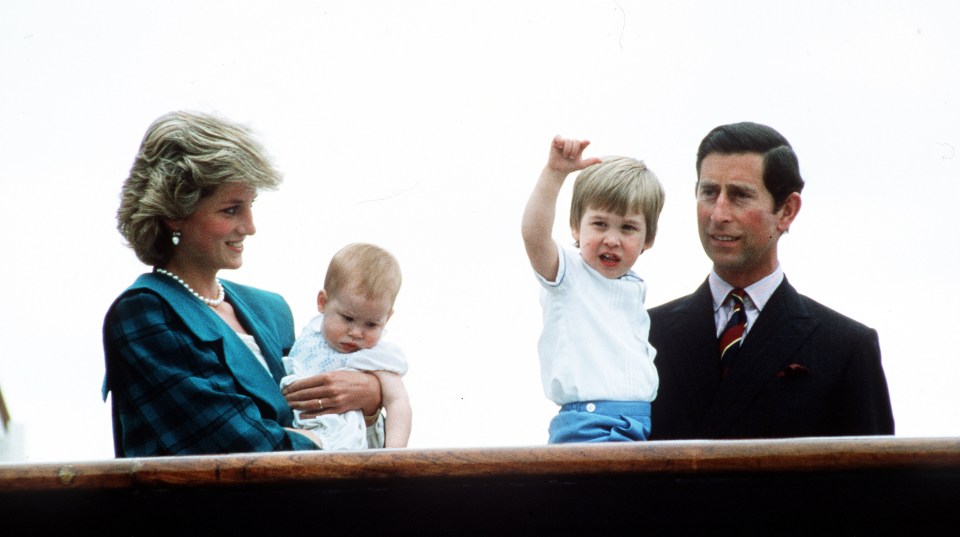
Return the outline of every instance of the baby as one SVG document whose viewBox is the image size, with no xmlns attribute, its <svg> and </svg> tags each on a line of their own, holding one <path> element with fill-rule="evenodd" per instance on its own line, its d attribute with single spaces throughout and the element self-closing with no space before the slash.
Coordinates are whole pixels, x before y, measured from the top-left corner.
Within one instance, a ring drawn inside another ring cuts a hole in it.
<svg viewBox="0 0 960 537">
<path fill-rule="evenodd" d="M 396 345 L 380 340 L 387 322 L 393 313 L 393 306 L 401 284 L 400 265 L 391 254 L 376 245 L 357 243 L 342 248 L 331 260 L 317 302 L 320 314 L 310 321 L 294 344 L 288 356 L 283 358 L 287 376 L 282 379 L 281 388 L 301 378 L 336 370 L 349 369 L 372 372 L 379 379 L 386 418 L 383 431 L 374 426 L 368 430 L 362 411 L 357 410 L 339 414 L 326 414 L 302 420 L 296 410 L 294 425 L 314 433 L 323 449 L 365 449 L 369 447 L 406 447 L 411 430 L 412 412 L 406 390 L 401 378 L 407 371 L 406 358 Z"/>
</svg>

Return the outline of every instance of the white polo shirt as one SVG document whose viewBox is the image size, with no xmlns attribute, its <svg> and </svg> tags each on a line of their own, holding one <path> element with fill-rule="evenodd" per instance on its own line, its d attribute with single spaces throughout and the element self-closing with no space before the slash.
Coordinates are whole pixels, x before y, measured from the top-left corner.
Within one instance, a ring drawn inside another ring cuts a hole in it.
<svg viewBox="0 0 960 537">
<path fill-rule="evenodd" d="M 658 378 L 654 363 L 656 351 L 648 342 L 650 319 L 644 305 L 646 289 L 645 283 L 631 270 L 618 279 L 608 279 L 587 265 L 577 250 L 559 245 L 559 268 L 556 282 L 550 282 L 537 275 L 541 285 L 541 303 L 543 311 L 543 329 L 538 346 L 545 396 L 559 405 L 580 401 L 606 400 L 629 401 L 651 401 L 657 396 Z"/>
</svg>

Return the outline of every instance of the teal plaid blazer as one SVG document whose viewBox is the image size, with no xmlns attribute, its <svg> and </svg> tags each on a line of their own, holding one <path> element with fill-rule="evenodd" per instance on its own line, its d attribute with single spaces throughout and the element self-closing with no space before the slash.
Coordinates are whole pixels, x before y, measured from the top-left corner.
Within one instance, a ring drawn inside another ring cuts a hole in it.
<svg viewBox="0 0 960 537">
<path fill-rule="evenodd" d="M 279 390 L 279 380 L 284 374 L 281 359 L 289 350 L 295 338 L 292 311 L 280 295 L 222 280 L 227 298 L 242 325 L 255 338 L 270 368 L 269 374 L 238 336 L 217 314 L 169 277 L 149 272 L 140 276 L 111 306 L 104 320 L 103 338 L 106 372 L 102 390 L 104 401 L 112 393 L 114 443 L 116 457 L 210 454 L 316 449 L 315 445 L 302 435 L 285 430 L 292 425 L 293 414 Z"/>
</svg>

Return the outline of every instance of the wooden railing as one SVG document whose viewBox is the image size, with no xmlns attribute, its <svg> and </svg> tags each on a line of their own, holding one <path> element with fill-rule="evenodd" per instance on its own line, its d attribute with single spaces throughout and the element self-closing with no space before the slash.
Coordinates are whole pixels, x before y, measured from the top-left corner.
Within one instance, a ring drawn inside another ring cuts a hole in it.
<svg viewBox="0 0 960 537">
<path fill-rule="evenodd" d="M 138 535 L 175 534 L 287 535 L 296 530 L 315 535 L 372 535 L 507 534 L 590 535 L 621 531 L 639 535 L 660 534 L 882 534 L 899 533 L 922 534 L 960 525 L 960 439 L 872 438 L 860 438 L 542 446 L 529 448 L 394 450 L 146 458 L 88 462 L 0 465 L 0 527 L 27 527 L 34 531 Z"/>
</svg>

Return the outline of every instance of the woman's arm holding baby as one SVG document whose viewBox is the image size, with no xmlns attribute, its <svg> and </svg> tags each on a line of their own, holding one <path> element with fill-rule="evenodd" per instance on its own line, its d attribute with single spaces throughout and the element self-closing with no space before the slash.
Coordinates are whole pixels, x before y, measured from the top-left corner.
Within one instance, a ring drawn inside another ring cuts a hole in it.
<svg viewBox="0 0 960 537">
<path fill-rule="evenodd" d="M 382 403 L 380 382 L 376 376 L 366 372 L 341 370 L 315 375 L 295 382 L 284 388 L 283 393 L 292 409 L 299 410 L 303 419 L 311 418 L 324 414 L 336 414 L 359 409 L 366 416 L 376 415 Z"/>
</svg>

